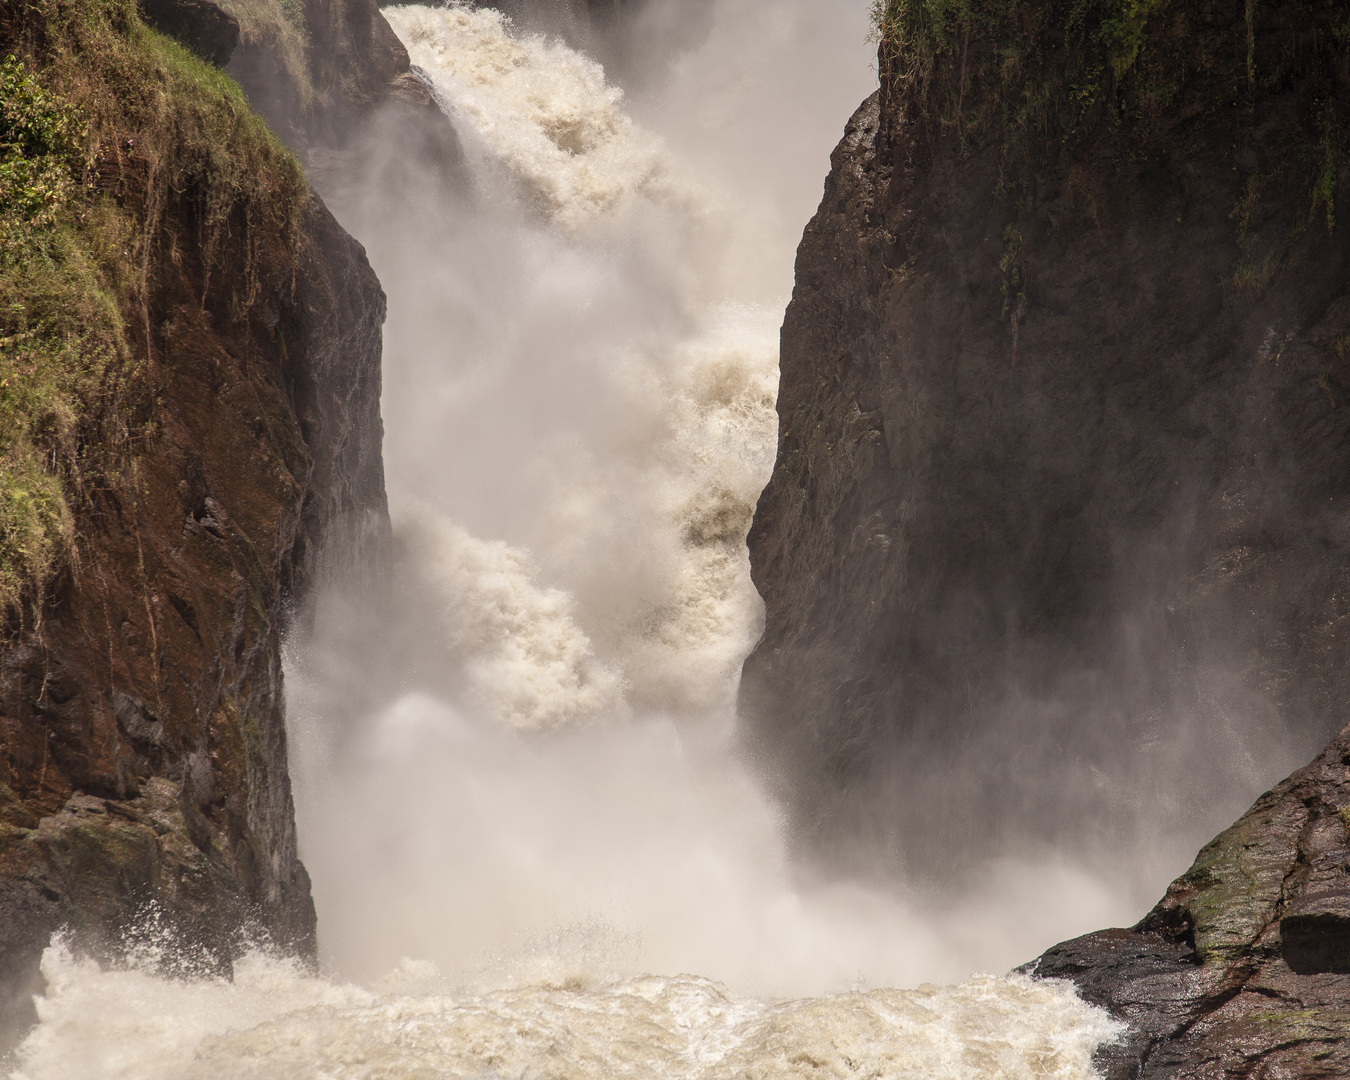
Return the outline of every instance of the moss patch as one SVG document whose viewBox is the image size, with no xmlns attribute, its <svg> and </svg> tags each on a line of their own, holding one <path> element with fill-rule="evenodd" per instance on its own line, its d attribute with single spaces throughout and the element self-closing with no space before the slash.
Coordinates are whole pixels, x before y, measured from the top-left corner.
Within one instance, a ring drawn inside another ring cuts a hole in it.
<svg viewBox="0 0 1350 1080">
<path fill-rule="evenodd" d="M 1336 173 L 1345 159 L 1345 116 L 1336 102 L 1336 75 L 1350 49 L 1350 20 L 1334 0 L 1280 0 L 1233 9 L 1196 0 L 875 0 L 872 13 L 886 110 L 924 126 L 931 139 L 953 134 L 967 151 L 995 143 L 1014 161 L 1059 145 L 1074 145 L 1111 127 L 1146 149 L 1161 120 L 1188 91 L 1187 113 L 1199 117 L 1212 110 L 1247 107 L 1262 95 L 1305 81 L 1312 136 L 1305 170 L 1312 212 L 1333 210 Z"/>
</svg>

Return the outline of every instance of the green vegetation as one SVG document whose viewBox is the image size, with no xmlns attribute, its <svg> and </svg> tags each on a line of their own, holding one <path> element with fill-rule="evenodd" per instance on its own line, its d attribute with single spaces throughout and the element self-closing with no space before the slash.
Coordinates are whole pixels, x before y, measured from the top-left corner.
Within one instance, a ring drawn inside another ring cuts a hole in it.
<svg viewBox="0 0 1350 1080">
<path fill-rule="evenodd" d="M 53 224 L 56 211 L 66 202 L 82 172 L 85 128 L 73 107 L 49 94 L 28 77 L 23 67 L 11 57 L 0 63 L 0 162 L 0 212 L 4 213 L 5 236 L 13 236 L 17 230 Z"/>
<path fill-rule="evenodd" d="M 1272 279 L 1279 265 L 1278 253 L 1270 251 L 1258 262 L 1246 259 L 1240 259 L 1234 268 L 1231 283 L 1237 292 L 1258 293 L 1265 289 Z"/>
<path fill-rule="evenodd" d="M 245 319 L 256 297 L 262 266 L 298 258 L 300 215 L 308 192 L 298 165 L 252 112 L 232 80 L 140 23 L 133 0 L 32 0 L 20 8 L 0 46 L 0 125 L 0 612 L 40 600 L 44 584 L 67 557 L 78 555 L 77 524 L 84 508 L 100 489 L 124 489 L 140 441 L 151 436 L 157 355 L 156 302 L 175 276 L 191 277 L 201 305 L 222 308 L 230 319 Z"/>
<path fill-rule="evenodd" d="M 60 464 L 76 462 L 75 434 L 83 400 L 95 390 L 108 365 L 117 320 L 88 261 L 81 234 L 85 231 L 71 204 L 79 198 L 86 169 L 87 129 L 72 104 L 41 88 L 11 56 L 0 65 L 0 299 L 0 601 L 12 602 L 27 582 L 44 579 L 70 544 L 74 525 L 58 474 Z"/>
<path fill-rule="evenodd" d="M 1334 215 L 1339 165 L 1346 156 L 1344 121 L 1338 114 L 1332 102 L 1326 102 L 1322 107 L 1318 120 L 1318 141 L 1315 149 L 1313 167 L 1312 201 L 1309 215 L 1310 221 L 1320 209 L 1324 210 L 1327 232 L 1333 232 L 1336 224 Z"/>
<path fill-rule="evenodd" d="M 1312 0 L 1282 0 L 1307 40 L 1290 37 L 1285 31 L 1257 34 L 1257 22 L 1271 0 L 1247 0 L 1233 26 L 1211 28 L 1209 9 L 1194 0 L 874 0 L 872 15 L 879 51 L 881 83 L 892 109 L 927 128 L 930 139 L 951 132 L 967 151 L 994 143 L 1013 159 L 1046 146 L 1071 144 L 1108 124 L 1129 129 L 1135 138 L 1146 143 L 1158 120 L 1188 83 L 1203 83 L 1201 108 L 1246 106 L 1259 94 L 1286 86 L 1298 73 L 1339 66 L 1350 49 L 1350 20 L 1328 14 L 1335 7 Z M 1314 209 L 1332 210 L 1336 170 L 1344 157 L 1344 138 L 1329 98 L 1322 106 L 1323 130 L 1312 183 Z"/>
<path fill-rule="evenodd" d="M 1165 0 L 874 0 L 873 21 L 880 48 L 883 88 L 903 99 L 912 119 L 955 131 L 968 146 L 1000 134 L 1006 145 L 1038 136 L 1061 142 L 1103 118 L 1155 113 L 1172 103 L 1181 75 L 1167 49 L 1146 49 L 1149 27 L 1168 7 Z"/>
</svg>

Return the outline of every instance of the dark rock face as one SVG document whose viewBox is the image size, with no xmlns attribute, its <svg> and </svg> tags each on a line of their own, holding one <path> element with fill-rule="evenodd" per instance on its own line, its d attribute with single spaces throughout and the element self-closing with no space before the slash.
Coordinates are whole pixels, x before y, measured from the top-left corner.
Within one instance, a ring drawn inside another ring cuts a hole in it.
<svg viewBox="0 0 1350 1080">
<path fill-rule="evenodd" d="M 165 209 L 147 243 L 142 289 L 123 321 L 136 396 L 123 417 L 135 449 L 125 474 L 101 474 L 78 501 L 74 554 L 36 607 L 4 612 L 0 630 L 0 1048 L 34 1018 L 31 995 L 42 988 L 37 961 L 55 931 L 65 930 L 77 951 L 113 959 L 133 935 L 158 927 L 170 941 L 166 963 L 225 973 L 243 944 L 260 941 L 313 961 L 316 918 L 305 868 L 298 860 L 283 711 L 281 644 L 319 580 L 346 568 L 382 562 L 388 539 L 379 411 L 383 293 L 362 249 L 293 175 L 298 185 L 271 217 L 250 218 L 241 208 L 221 227 L 207 216 L 210 175 Z M 151 176 L 127 139 L 101 158 L 100 191 L 130 208 L 150 201 Z M 22 40 L 38 16 L 0 20 L 0 38 Z"/>
<path fill-rule="evenodd" d="M 168 36 L 173 37 L 202 59 L 219 67 L 226 65 L 239 42 L 240 35 L 238 22 L 210 0 L 141 0 L 140 9 L 146 22 Z"/>
<path fill-rule="evenodd" d="M 1344 6 L 1282 3 L 1245 7 L 1175 0 L 1140 39 L 1160 57 L 1191 56 L 1163 107 L 1077 128 L 1071 137 L 963 138 L 959 110 L 1004 117 L 967 75 L 965 44 L 948 53 L 951 113 L 924 111 L 921 65 L 882 50 L 883 88 L 851 119 L 798 254 L 796 286 L 782 331 L 779 453 L 749 536 L 753 575 L 767 606 L 765 636 L 746 664 L 740 704 L 751 742 L 777 773 L 800 839 L 821 858 L 847 862 L 843 839 L 855 833 L 908 869 L 936 870 L 1028 834 L 1053 838 L 1085 825 L 1105 848 L 1120 834 L 1113 823 L 1150 799 L 1152 773 L 1168 767 L 1203 800 L 1226 796 L 1205 753 L 1180 758 L 1187 731 L 1218 729 L 1207 754 L 1237 756 L 1243 733 L 1264 733 L 1272 750 L 1329 745 L 1209 844 L 1137 927 L 1102 931 L 1054 947 L 1025 970 L 1073 980 L 1084 997 L 1129 1022 L 1129 1032 L 1097 1059 L 1109 1078 L 1344 1077 L 1350 1074 L 1350 731 L 1345 727 L 1350 636 L 1350 250 L 1350 169 L 1338 134 L 1350 112 L 1350 53 L 1317 44 Z M 975 28 L 970 56 L 1005 56 Z"/>
<path fill-rule="evenodd" d="M 1350 907 L 1350 727 L 1315 760 L 1257 800 L 1251 810 L 1201 851 L 1192 867 L 1170 887 L 1162 901 L 1134 929 L 1102 931 L 1055 946 L 1023 970 L 1039 976 L 1072 979 L 1085 999 L 1108 1009 L 1131 1025 L 1122 1042 L 1099 1051 L 1098 1063 L 1107 1078 L 1297 1077 L 1301 1080 L 1350 1076 L 1350 966 L 1346 962 L 1347 911 Z"/>
<path fill-rule="evenodd" d="M 340 209 L 352 196 L 375 191 L 391 202 L 425 200 L 434 205 L 460 196 L 468 189 L 461 148 L 454 128 L 410 64 L 409 55 L 382 14 L 376 0 L 353 0 L 337 5 L 324 0 L 307 0 L 303 7 L 303 44 L 285 44 L 261 35 L 247 40 L 235 51 L 227 69 L 271 128 L 302 158 L 309 180 L 330 206 Z M 282 18 L 277 0 L 268 0 L 276 19 Z"/>
<path fill-rule="evenodd" d="M 824 858 L 848 861 L 844 837 L 865 836 L 864 862 L 884 848 L 899 865 L 931 871 L 1023 835 L 1055 840 L 1076 829 L 1117 837 L 1161 770 L 1173 769 L 1199 802 L 1231 796 L 1221 757 L 1234 740 L 1215 740 L 1186 760 L 1167 748 L 1189 731 L 1257 732 L 1271 744 L 1310 755 L 1342 724 L 1350 667 L 1350 231 L 1346 156 L 1327 157 L 1332 197 L 1319 202 L 1309 169 L 1325 118 L 1350 116 L 1346 63 L 1307 45 L 1333 15 L 1331 6 L 1261 5 L 1251 33 L 1255 69 L 1296 47 L 1308 63 L 1272 84 L 1250 83 L 1243 13 L 1220 4 L 1172 3 L 1160 34 L 1202 47 L 1211 66 L 1193 69 L 1145 135 L 1127 120 L 1099 126 L 1066 148 L 1036 144 L 1015 158 L 996 145 L 968 145 L 907 113 L 902 91 L 872 97 L 851 120 L 797 257 L 796 286 L 782 329 L 779 457 L 748 537 L 754 578 L 766 604 L 766 632 L 745 666 L 740 705 L 749 740 L 779 778 L 800 839 Z"/>
<path fill-rule="evenodd" d="M 78 558 L 37 624 L 7 635 L 0 655 L 0 963 L 7 1027 L 31 1017 L 38 955 L 54 931 L 66 927 L 79 947 L 100 956 L 116 954 L 124 933 L 153 920 L 176 937 L 187 961 L 224 970 L 247 936 L 312 959 L 316 921 L 307 876 L 297 857 L 283 714 L 280 647 L 294 608 L 326 565 L 376 558 L 387 536 L 378 408 L 384 296 L 360 249 L 315 199 L 304 215 L 301 265 L 271 262 L 252 316 L 241 323 L 228 318 L 229 289 L 212 289 L 204 309 L 202 283 L 190 265 L 170 276 L 157 296 L 152 347 L 159 390 L 134 489 L 103 493 L 82 525 Z"/>
<path fill-rule="evenodd" d="M 316 94 L 332 103 L 330 107 L 335 117 L 327 123 L 337 123 L 391 100 L 434 113 L 429 93 L 409 73 L 409 55 L 373 0 L 353 0 L 338 6 L 323 0 L 307 0 L 304 17 L 310 36 L 311 71 Z"/>
</svg>

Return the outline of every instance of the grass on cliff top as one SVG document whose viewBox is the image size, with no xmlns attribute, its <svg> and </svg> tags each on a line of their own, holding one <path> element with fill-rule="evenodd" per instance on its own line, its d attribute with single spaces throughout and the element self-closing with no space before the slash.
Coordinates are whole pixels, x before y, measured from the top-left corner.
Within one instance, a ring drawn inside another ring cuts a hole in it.
<svg viewBox="0 0 1350 1080">
<path fill-rule="evenodd" d="M 29 0 L 3 29 L 0 76 L 0 614 L 38 609 L 46 583 L 65 562 L 78 562 L 77 521 L 99 488 L 130 488 L 127 478 L 140 440 L 148 436 L 155 390 L 153 304 L 156 289 L 186 254 L 199 268 L 206 292 L 226 265 L 237 267 L 226 306 L 232 319 L 245 319 L 256 295 L 263 249 L 279 239 L 295 264 L 306 187 L 298 165 L 253 113 L 232 80 L 140 23 L 133 0 Z"/>
</svg>

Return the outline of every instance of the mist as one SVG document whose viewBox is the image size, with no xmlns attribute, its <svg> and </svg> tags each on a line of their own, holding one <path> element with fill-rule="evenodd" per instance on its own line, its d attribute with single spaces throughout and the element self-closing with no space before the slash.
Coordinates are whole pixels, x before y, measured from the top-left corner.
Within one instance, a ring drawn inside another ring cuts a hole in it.
<svg viewBox="0 0 1350 1080">
<path fill-rule="evenodd" d="M 876 83 L 864 5 L 730 0 L 702 8 L 697 42 L 661 40 L 675 8 L 648 5 L 625 28 L 627 93 L 582 53 L 487 11 L 392 8 L 385 12 L 459 133 L 469 183 L 455 190 L 414 174 L 396 200 L 378 182 L 324 192 L 342 221 L 364 244 L 389 296 L 383 408 L 397 567 L 388 591 L 333 588 L 319 603 L 311 638 L 293 643 L 287 675 L 299 832 L 319 911 L 321 956 L 331 974 L 369 982 L 414 957 L 463 988 L 601 982 L 636 974 L 694 972 L 765 998 L 960 979 L 975 971 L 1003 971 L 1069 934 L 1134 920 L 1163 877 L 1101 876 L 1050 850 L 1001 852 L 940 905 L 899 879 L 865 884 L 819 872 L 790 854 L 787 807 L 769 795 L 759 766 L 738 749 L 734 704 L 740 664 L 759 635 L 762 606 L 750 582 L 744 537 L 774 457 L 777 331 L 792 284 L 792 257 L 846 118 Z M 369 176 L 386 176 L 403 148 L 372 140 Z"/>
</svg>

